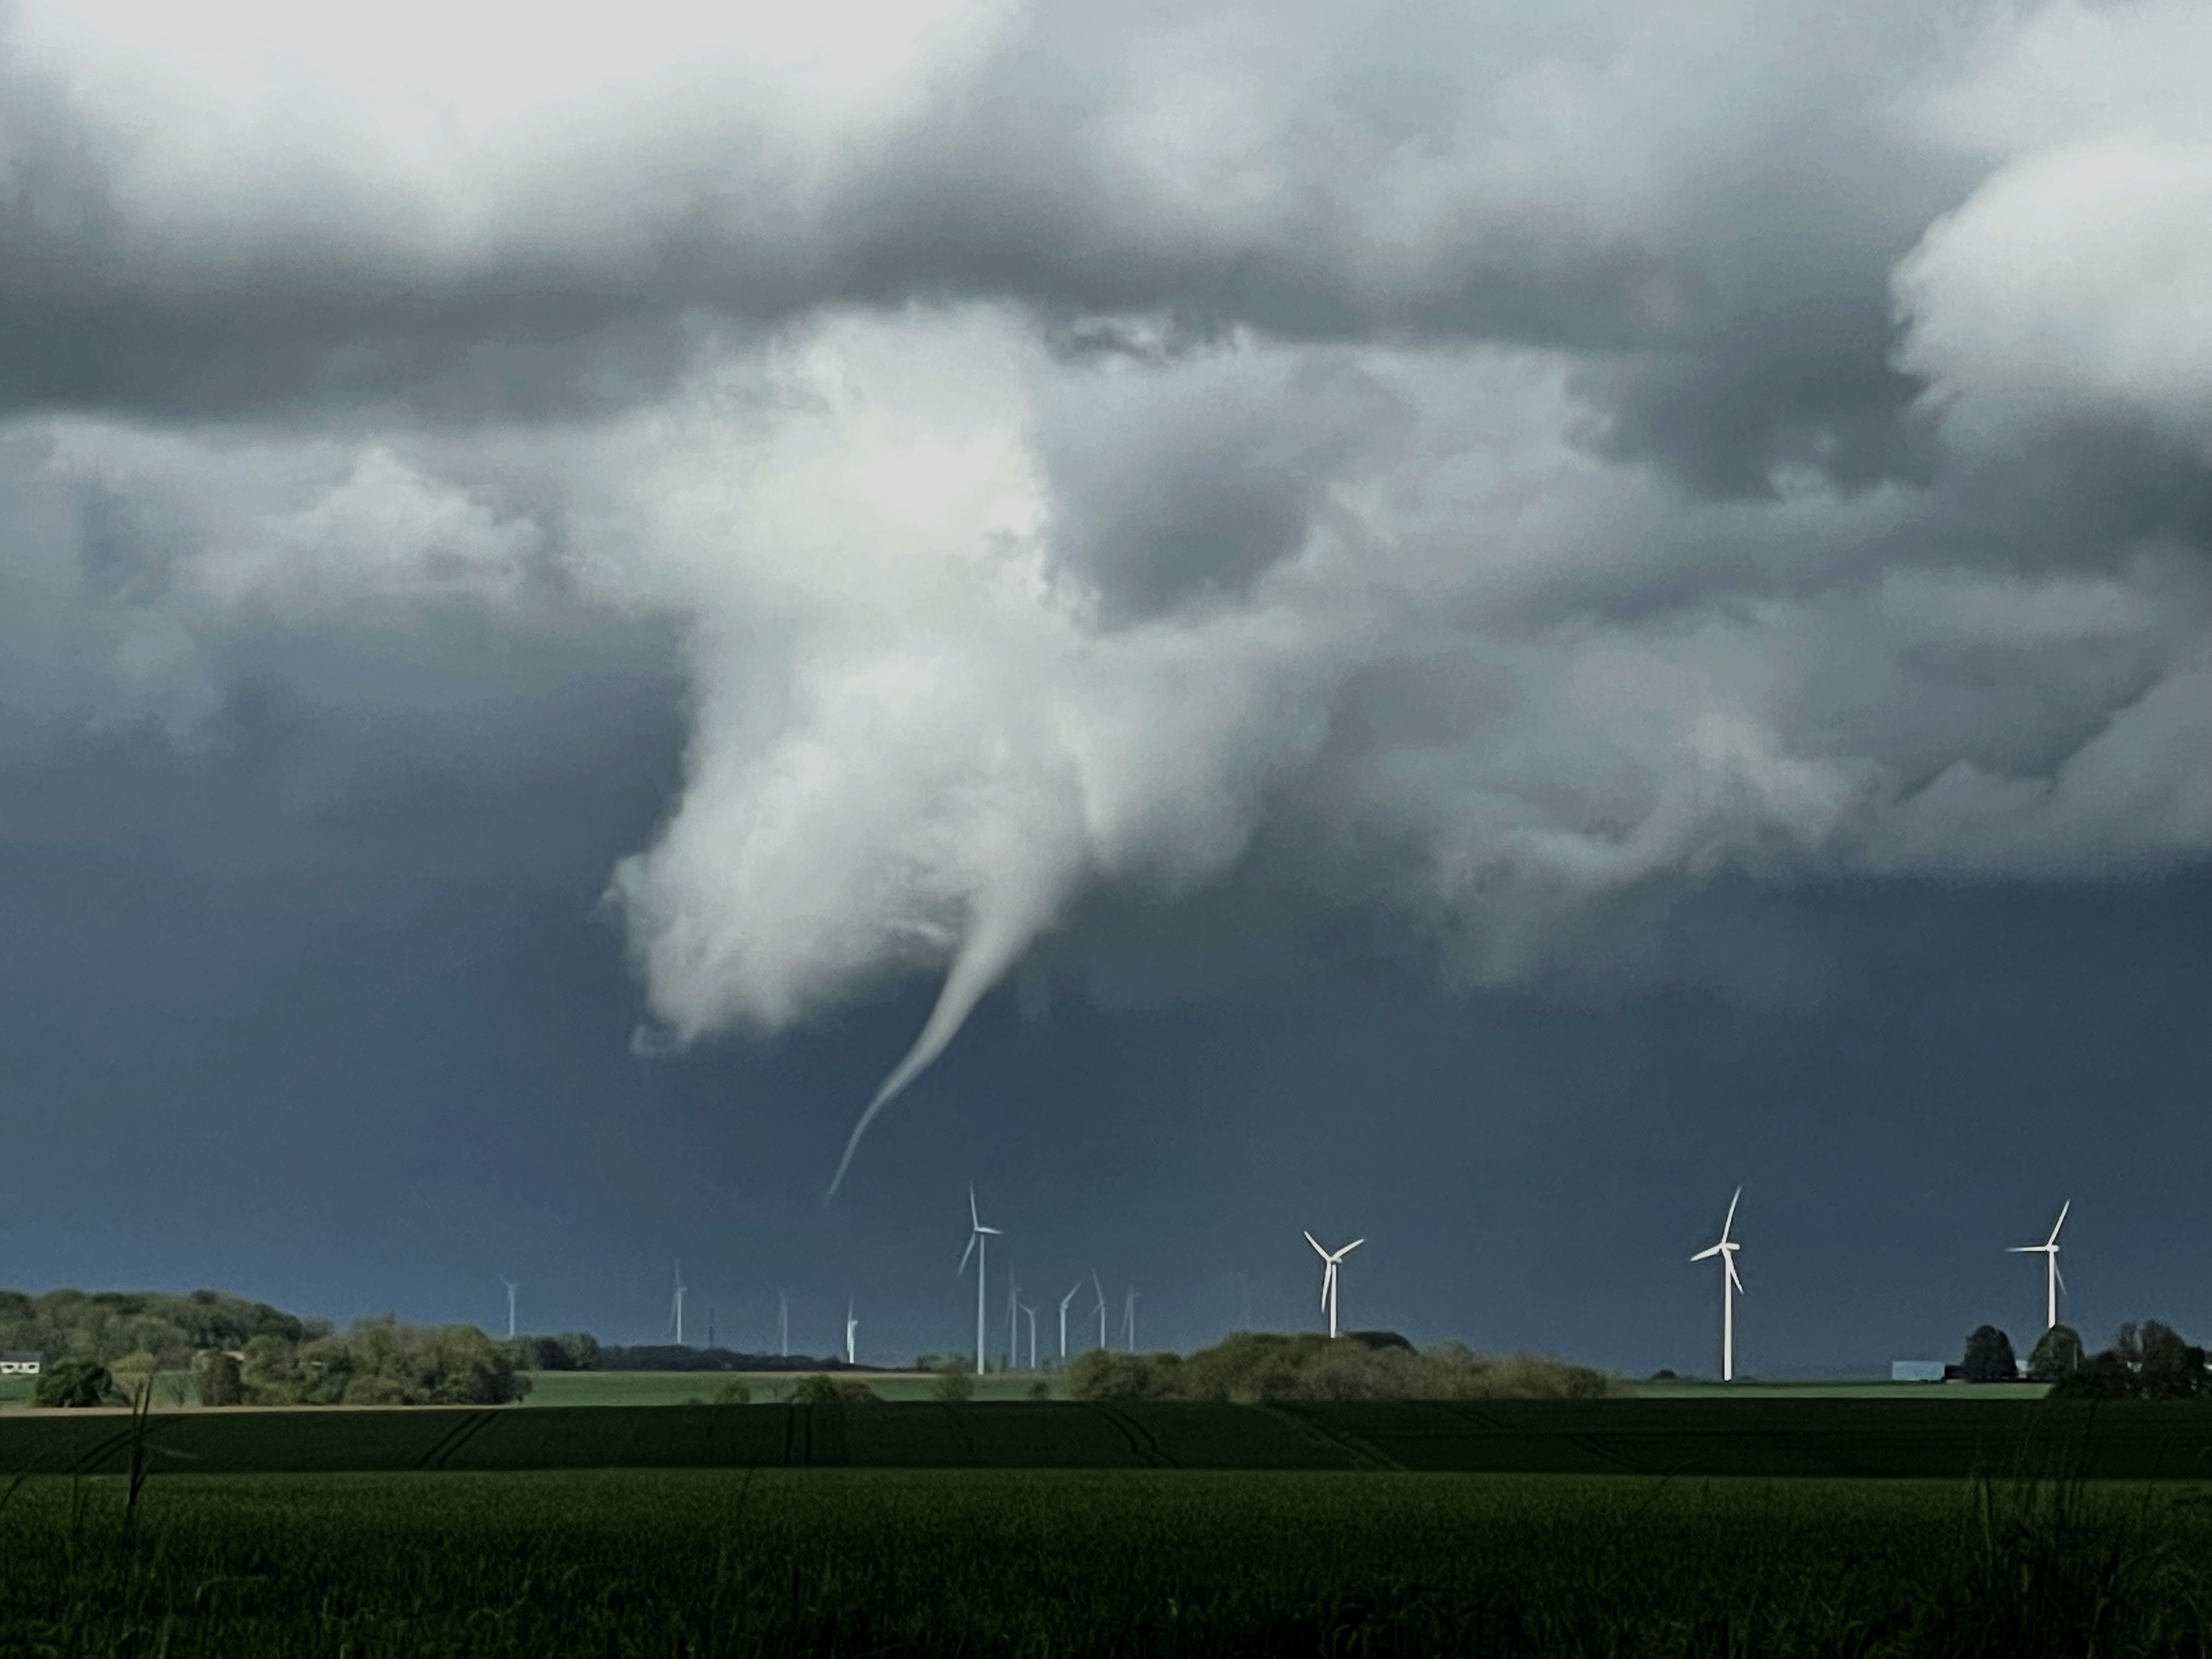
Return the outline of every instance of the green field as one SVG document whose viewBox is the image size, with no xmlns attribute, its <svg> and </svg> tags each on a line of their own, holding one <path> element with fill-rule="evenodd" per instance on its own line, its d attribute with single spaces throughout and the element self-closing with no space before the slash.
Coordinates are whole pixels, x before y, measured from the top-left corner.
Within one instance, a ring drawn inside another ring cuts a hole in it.
<svg viewBox="0 0 2212 1659">
<path fill-rule="evenodd" d="M 122 1479 L 32 1480 L 0 1510 L 0 1652 L 216 1656 L 483 1655 L 1225 1656 L 1389 1655 L 1887 1656 L 2203 1653 L 2212 1635 L 2212 1509 L 2200 1489 L 1987 1488 L 1954 1483 L 1269 1473 L 781 1470 L 154 1477 L 132 1511 Z"/>
<path fill-rule="evenodd" d="M 1307 1402 L 1267 1407 L 1170 1402 L 879 1403 L 876 1404 L 185 1411 L 153 1415 L 147 1430 L 149 1465 L 160 1473 L 252 1473 L 661 1468 L 1243 1469 L 1923 1479 L 2063 1473 L 2126 1480 L 2212 1480 L 2212 1410 L 2197 1402 L 2067 1403 L 2028 1400 L 1750 1398 L 1456 1402 Z M 0 1423 L 0 1472 L 112 1471 L 127 1459 L 131 1423 L 118 1412 L 17 1413 Z"/>
<path fill-rule="evenodd" d="M 533 1373 L 532 1390 L 524 1403 L 532 1406 L 666 1405 L 712 1402 L 718 1389 L 733 1379 L 744 1382 L 757 1402 L 772 1403 L 787 1399 L 806 1372 L 631 1372 L 573 1371 Z M 836 1379 L 863 1382 L 884 1401 L 913 1401 L 931 1400 L 937 1379 L 921 1372 L 835 1372 Z M 1058 1383 L 1052 1378 L 1017 1373 L 975 1378 L 975 1399 L 980 1401 L 1025 1400 L 1033 1386 L 1042 1381 L 1057 1393 Z"/>
</svg>

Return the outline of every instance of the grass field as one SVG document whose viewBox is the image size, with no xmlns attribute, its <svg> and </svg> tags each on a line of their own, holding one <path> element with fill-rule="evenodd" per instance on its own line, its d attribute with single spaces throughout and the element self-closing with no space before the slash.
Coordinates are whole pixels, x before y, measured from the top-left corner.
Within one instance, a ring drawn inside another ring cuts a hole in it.
<svg viewBox="0 0 2212 1659">
<path fill-rule="evenodd" d="M 992 1656 L 1618 1655 L 2120 1655 L 2203 1652 L 2212 1639 L 2212 1506 L 2195 1488 L 1978 1487 L 1959 1483 L 1125 1471 L 695 1471 L 153 1478 L 133 1511 L 122 1479 L 31 1480 L 0 1507 L 0 1651 L 93 1656 L 748 1655 Z"/>
<path fill-rule="evenodd" d="M 663 1405 L 712 1401 L 718 1389 L 734 1377 L 746 1384 L 757 1402 L 773 1403 L 788 1399 L 805 1372 L 535 1372 L 526 1406 Z M 874 1372 L 836 1372 L 839 1379 L 863 1382 L 884 1401 L 909 1401 L 931 1400 L 936 1379 L 921 1373 Z M 1059 1385 L 1054 1379 L 1018 1373 L 976 1378 L 975 1399 L 984 1401 L 1028 1399 L 1032 1387 L 1042 1380 L 1056 1393 Z"/>
<path fill-rule="evenodd" d="M 1249 1469 L 1910 1479 L 2062 1473 L 2129 1480 L 2212 1480 L 2212 1410 L 2197 1402 L 2124 1402 L 2099 1406 L 1999 1397 L 1977 1400 L 1721 1399 L 1313 1403 L 1261 1407 L 1179 1402 L 935 1404 L 249 1410 L 155 1413 L 148 1427 L 150 1466 L 161 1474 L 663 1468 Z M 131 1420 L 118 1412 L 15 1413 L 0 1425 L 0 1474 L 114 1471 L 128 1461 Z"/>
</svg>

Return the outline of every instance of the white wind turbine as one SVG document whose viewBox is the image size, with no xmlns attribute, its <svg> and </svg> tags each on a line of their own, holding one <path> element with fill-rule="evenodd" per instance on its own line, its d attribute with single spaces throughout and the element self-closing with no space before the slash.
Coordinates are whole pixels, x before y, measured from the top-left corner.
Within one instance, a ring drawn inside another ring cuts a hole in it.
<svg viewBox="0 0 2212 1659">
<path fill-rule="evenodd" d="M 1010 1371 L 1019 1369 L 1020 1347 L 1018 1339 L 1019 1304 L 1018 1292 L 1019 1287 L 1010 1267 L 1008 1271 L 1008 1291 L 1009 1347 L 1006 1370 Z"/>
<path fill-rule="evenodd" d="M 781 1352 L 785 1358 L 789 1356 L 789 1340 L 788 1298 L 785 1291 L 779 1286 L 778 1337 Z"/>
<path fill-rule="evenodd" d="M 1342 1259 L 1364 1242 L 1364 1237 L 1356 1239 L 1333 1253 L 1323 1249 L 1309 1231 L 1303 1234 L 1325 1264 L 1320 1304 L 1328 1314 L 1330 1339 L 1335 1339 L 1339 1335 L 1338 1304 L 1339 1269 Z"/>
<path fill-rule="evenodd" d="M 1093 1280 L 1097 1300 L 1095 1312 L 1099 1323 L 1098 1348 L 1103 1351 L 1108 1346 L 1108 1304 L 1103 1291 L 1103 1285 L 1094 1271 Z"/>
<path fill-rule="evenodd" d="M 2057 1301 L 2060 1291 L 2066 1287 L 2058 1264 L 2059 1246 L 2058 1237 L 2070 1206 L 2070 1198 L 2063 1203 L 2059 1216 L 2046 1242 L 2042 1246 L 2009 1247 L 2007 1253 L 2039 1253 L 2046 1255 L 2046 1329 L 2057 1324 Z"/>
<path fill-rule="evenodd" d="M 856 1363 L 856 1340 L 857 1320 L 854 1315 L 853 1300 L 848 1297 L 848 1309 L 845 1326 L 845 1338 L 846 1362 L 849 1367 Z"/>
<path fill-rule="evenodd" d="M 1070 1291 L 1059 1304 L 1060 1323 L 1060 1358 L 1063 1366 L 1067 1359 L 1067 1330 L 1069 1306 L 1075 1296 L 1079 1293 L 1080 1282 Z"/>
<path fill-rule="evenodd" d="M 1022 1309 L 1028 1322 L 1030 1370 L 1033 1373 L 1037 1370 L 1036 1307 L 1032 1304 L 1023 1304 Z"/>
<path fill-rule="evenodd" d="M 500 1281 L 505 1286 L 507 1294 L 507 1337 L 511 1340 L 517 1335 L 516 1310 L 516 1297 L 522 1282 L 506 1280 L 503 1276 L 500 1276 Z"/>
<path fill-rule="evenodd" d="M 972 1182 L 970 1188 L 971 1232 L 967 1250 L 963 1254 L 957 1276 L 964 1273 L 969 1256 L 975 1256 L 977 1266 L 976 1370 L 979 1376 L 984 1372 L 986 1362 L 985 1352 L 987 1308 L 985 1276 L 986 1267 L 987 1241 L 989 1237 L 1003 1237 L 1002 1230 L 986 1227 L 980 1221 Z"/>
<path fill-rule="evenodd" d="M 1123 1322 L 1127 1352 L 1133 1354 L 1135 1351 L 1135 1318 L 1138 1294 L 1132 1285 L 1126 1294 Z"/>
<path fill-rule="evenodd" d="M 1742 1188 L 1739 1187 L 1732 1198 L 1719 1242 L 1690 1258 L 1692 1263 L 1718 1255 L 1723 1263 L 1723 1381 L 1733 1381 L 1733 1296 L 1743 1290 L 1733 1260 L 1741 1245 L 1730 1240 L 1729 1231 Z"/>
<path fill-rule="evenodd" d="M 675 1279 L 670 1322 L 676 1345 L 681 1346 L 684 1341 L 683 1328 L 684 1303 L 686 1289 L 682 1280 L 680 1261 L 675 1267 Z"/>
</svg>

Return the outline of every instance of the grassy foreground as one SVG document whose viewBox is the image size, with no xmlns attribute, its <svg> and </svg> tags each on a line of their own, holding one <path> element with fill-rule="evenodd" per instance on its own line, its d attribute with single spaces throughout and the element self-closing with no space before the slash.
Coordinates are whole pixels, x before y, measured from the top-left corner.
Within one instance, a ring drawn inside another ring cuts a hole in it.
<svg viewBox="0 0 2212 1659">
<path fill-rule="evenodd" d="M 2212 1500 L 2191 1489 L 1853 1482 L 1279 1473 L 700 1471 L 156 1478 L 131 1508 L 124 1479 L 31 1480 L 0 1511 L 0 1650 L 94 1656 L 672 1655 L 2040 1655 L 2203 1653 L 2212 1641 Z"/>
<path fill-rule="evenodd" d="M 1992 1398 L 1978 1401 L 1744 1399 L 1297 1402 L 1274 1406 L 1132 1401 L 443 1408 L 157 1411 L 145 1423 L 143 1465 L 158 1474 L 659 1468 L 1248 1469 L 1920 1479 L 2065 1475 L 2111 1480 L 2212 1480 L 2212 1408 L 2199 1401 L 2083 1403 Z M 0 1474 L 110 1474 L 130 1466 L 134 1426 L 125 1413 L 86 1411 L 12 1413 L 0 1426 Z"/>
</svg>

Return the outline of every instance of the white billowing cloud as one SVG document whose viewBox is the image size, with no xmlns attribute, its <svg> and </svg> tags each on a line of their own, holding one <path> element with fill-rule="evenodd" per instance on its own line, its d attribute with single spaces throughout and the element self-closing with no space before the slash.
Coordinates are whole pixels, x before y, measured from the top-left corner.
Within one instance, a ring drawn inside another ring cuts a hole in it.
<svg viewBox="0 0 2212 1659">
<path fill-rule="evenodd" d="M 1953 437 L 1983 447 L 2013 434 L 2119 416 L 2138 419 L 2185 449 L 2212 460 L 2212 13 L 2197 4 L 2157 3 L 2094 9 L 2070 3 L 2048 7 L 2001 36 L 1976 71 L 1932 104 L 1937 127 L 1954 141 L 1996 154 L 2002 162 L 1963 205 L 1936 223 L 1896 272 L 1896 295 L 1907 327 L 1900 362 L 1927 380 Z"/>
<path fill-rule="evenodd" d="M 2212 584 L 2187 556 L 2148 547 L 2098 574 L 2022 574 L 1954 562 L 1893 491 L 1849 501 L 1814 489 L 1762 507 L 1718 503 L 1687 518 L 1662 480 L 1597 462 L 1575 447 L 1563 365 L 1521 353 L 1285 348 L 1244 337 L 1178 357 L 1055 361 L 1017 318 L 988 311 L 832 319 L 798 332 L 744 398 L 710 383 L 687 409 L 635 425 L 649 527 L 597 574 L 607 591 L 690 617 L 696 737 L 683 798 L 658 844 L 622 864 L 614 883 L 656 1011 L 678 1037 L 782 1027 L 884 972 L 929 965 L 947 973 L 937 1012 L 878 1103 L 934 1056 L 980 996 L 1085 894 L 1104 886 L 1170 898 L 1228 874 L 1271 818 L 1327 852 L 1318 893 L 1393 904 L 1466 975 L 1495 980 L 1543 969 L 1561 919 L 1649 883 L 1735 872 L 1772 882 L 1851 872 L 2058 872 L 2203 854 L 2212 823 L 2191 817 L 2206 767 L 2189 713 L 2212 610 Z M 1286 533 L 1233 585 L 1200 583 L 1133 613 L 1098 602 L 1187 511 L 1221 544 L 1246 508 L 1237 489 L 1187 502 L 1182 457 L 1233 483 L 1281 450 L 1287 432 L 1305 470 L 1260 485 Z M 1082 470 L 1054 475 L 1076 418 L 1091 422 Z M 1370 412 L 1365 442 L 1333 442 L 1346 407 Z"/>
</svg>

